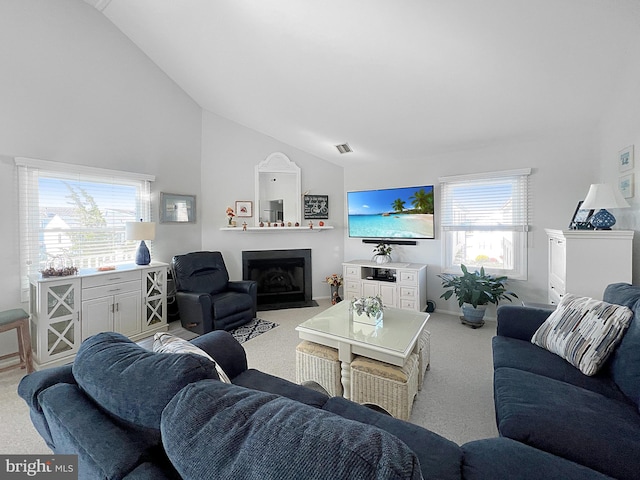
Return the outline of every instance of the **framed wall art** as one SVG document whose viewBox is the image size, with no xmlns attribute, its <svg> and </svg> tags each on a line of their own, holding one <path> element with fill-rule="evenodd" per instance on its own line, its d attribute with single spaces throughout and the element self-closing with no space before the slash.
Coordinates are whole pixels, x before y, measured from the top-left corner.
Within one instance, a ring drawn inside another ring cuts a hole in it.
<svg viewBox="0 0 640 480">
<path fill-rule="evenodd" d="M 253 201 L 236 201 L 235 203 L 236 215 L 239 217 L 253 217 Z"/>
<path fill-rule="evenodd" d="M 630 174 L 624 175 L 619 177 L 619 189 L 624 198 L 632 198 L 634 195 L 634 177 L 633 173 L 628 173 Z"/>
<path fill-rule="evenodd" d="M 196 223 L 196 197 L 193 195 L 186 195 L 160 192 L 160 223 Z"/>
<path fill-rule="evenodd" d="M 570 223 L 569 226 L 570 229 L 578 230 L 582 230 L 593 229 L 589 222 L 590 219 L 594 212 L 594 209 L 582 209 L 581 206 L 584 201 L 579 201 L 576 208 Z"/>
<path fill-rule="evenodd" d="M 630 170 L 634 168 L 634 146 L 632 145 L 618 152 L 618 167 L 620 172 Z"/>
<path fill-rule="evenodd" d="M 304 219 L 329 219 L 328 202 L 328 195 L 304 195 L 303 200 Z"/>
</svg>

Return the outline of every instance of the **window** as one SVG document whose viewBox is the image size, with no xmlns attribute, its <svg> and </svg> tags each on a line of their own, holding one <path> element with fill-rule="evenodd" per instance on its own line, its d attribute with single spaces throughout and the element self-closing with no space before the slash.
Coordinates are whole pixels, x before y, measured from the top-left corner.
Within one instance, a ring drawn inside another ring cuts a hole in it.
<svg viewBox="0 0 640 480">
<path fill-rule="evenodd" d="M 531 169 L 508 171 L 482 174 L 441 177 L 441 223 L 443 246 L 443 270 L 449 273 L 459 273 L 461 264 L 477 268 L 483 267 L 489 273 L 507 276 L 514 279 L 526 279 L 527 272 L 528 190 L 528 179 Z"/>
<path fill-rule="evenodd" d="M 28 276 L 51 266 L 56 268 L 74 266 L 80 269 L 134 262 L 137 242 L 125 240 L 125 222 L 151 219 L 150 198 L 150 183 L 155 177 L 147 175 L 23 158 L 15 158 L 18 170 L 20 217 L 20 244 L 22 291 L 26 294 L 28 287 Z"/>
</svg>

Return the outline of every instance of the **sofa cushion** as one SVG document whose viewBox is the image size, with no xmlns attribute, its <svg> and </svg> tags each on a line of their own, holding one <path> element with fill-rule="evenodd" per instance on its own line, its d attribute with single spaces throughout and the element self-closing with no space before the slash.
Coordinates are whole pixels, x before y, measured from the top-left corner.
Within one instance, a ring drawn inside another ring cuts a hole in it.
<svg viewBox="0 0 640 480">
<path fill-rule="evenodd" d="M 563 298 L 557 308 L 547 319 L 533 335 L 531 342 L 560 356 L 579 369 L 586 375 L 594 375 L 604 363 L 622 338 L 633 316 L 633 312 L 627 307 L 600 301 L 590 298 L 567 294 Z"/>
<path fill-rule="evenodd" d="M 248 369 L 232 379 L 232 383 L 237 385 L 261 391 L 275 394 L 289 398 L 305 404 L 320 408 L 324 405 L 328 398 L 327 394 L 294 383 L 282 378 L 278 377 L 253 369 Z"/>
<path fill-rule="evenodd" d="M 232 383 L 222 368 L 209 354 L 190 342 L 186 340 L 166 332 L 157 332 L 154 336 L 153 351 L 159 353 L 178 353 L 182 354 L 186 353 L 190 353 L 202 356 L 215 364 L 216 371 L 220 380 L 226 383 Z"/>
<path fill-rule="evenodd" d="M 511 368 L 500 368 L 494 371 L 494 394 L 498 429 L 501 435 L 527 444 L 570 460 L 619 479 L 636 479 L 640 466 L 640 418 L 633 404 L 610 399 L 596 393 L 550 378 Z"/>
<path fill-rule="evenodd" d="M 89 338 L 82 343 L 73 365 L 73 373 L 79 386 L 92 400 L 109 413 L 122 420 L 146 429 L 151 429 L 150 434 L 159 434 L 161 412 L 172 397 L 187 384 L 203 379 L 219 379 L 214 364 L 203 357 L 189 354 L 183 355 L 154 353 L 139 346 L 121 334 L 110 332 L 103 332 Z"/>
<path fill-rule="evenodd" d="M 419 464 L 415 454 L 395 436 L 374 427 L 345 419 L 341 417 L 279 396 L 218 382 L 204 380 L 186 387 L 169 402 L 162 415 L 162 437 L 166 452 L 179 473 L 185 478 L 282 479 L 299 479 L 304 478 L 323 479 L 350 478 L 383 479 L 422 479 Z"/>
<path fill-rule="evenodd" d="M 494 369 L 505 367 L 515 368 L 569 383 L 576 386 L 581 387 L 620 401 L 626 401 L 626 398 L 606 372 L 602 370 L 593 376 L 586 376 L 564 359 L 542 348 L 527 341 L 507 337 L 497 336 L 492 339 Z"/>
<path fill-rule="evenodd" d="M 606 480 L 611 478 L 596 471 L 554 455 L 507 438 L 491 438 L 467 443 L 461 446 L 464 453 L 462 472 L 465 480 L 507 479 L 514 478 L 521 480 L 560 479 L 565 480 Z"/>
<path fill-rule="evenodd" d="M 462 460 L 462 450 L 453 442 L 433 432 L 419 426 L 376 411 L 341 397 L 331 397 L 325 404 L 322 409 L 339 415 L 348 419 L 375 426 L 396 436 L 412 450 L 418 458 L 424 478 L 436 478 L 440 480 L 459 480 Z"/>
<path fill-rule="evenodd" d="M 159 437 L 153 438 L 114 423 L 110 417 L 95 407 L 92 401 L 75 385 L 60 383 L 45 390 L 38 396 L 53 439 L 54 453 L 76 453 L 78 457 L 79 478 L 122 478 L 142 463 L 154 457 L 163 456 Z"/>
<path fill-rule="evenodd" d="M 640 287 L 622 283 L 609 285 L 605 290 L 604 300 L 613 303 L 618 303 L 630 307 L 634 312 L 634 316 L 628 329 L 618 347 L 614 352 L 609 362 L 609 370 L 613 379 L 626 396 L 640 407 L 640 322 L 637 318 L 640 314 Z"/>
</svg>

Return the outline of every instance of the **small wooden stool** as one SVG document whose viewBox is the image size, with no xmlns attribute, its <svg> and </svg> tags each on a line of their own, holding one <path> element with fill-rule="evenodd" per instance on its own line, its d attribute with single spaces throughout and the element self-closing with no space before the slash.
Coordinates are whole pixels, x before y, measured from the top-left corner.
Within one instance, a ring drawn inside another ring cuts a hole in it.
<svg viewBox="0 0 640 480">
<path fill-rule="evenodd" d="M 306 382 L 314 382 L 321 386 L 330 396 L 342 396 L 343 392 L 341 380 L 341 364 L 338 357 L 338 351 L 330 347 L 307 341 L 302 341 L 296 348 L 296 379 L 297 383 L 302 384 Z"/>
<path fill-rule="evenodd" d="M 358 356 L 351 362 L 351 401 L 362 404 L 372 404 L 382 408 L 394 417 L 404 420 L 408 420 L 411 414 L 413 402 L 418 390 L 418 354 L 410 354 L 404 366 L 400 367 L 371 359 Z"/>
<path fill-rule="evenodd" d="M 0 373 L 15 368 L 26 368 L 28 374 L 33 372 L 31 341 L 29 330 L 29 315 L 22 309 L 13 309 L 0 312 L 0 333 L 15 329 L 17 330 L 18 348 L 18 352 L 11 353 L 6 355 L 0 356 L 0 361 L 14 357 L 19 357 L 19 363 L 0 368 Z"/>
</svg>

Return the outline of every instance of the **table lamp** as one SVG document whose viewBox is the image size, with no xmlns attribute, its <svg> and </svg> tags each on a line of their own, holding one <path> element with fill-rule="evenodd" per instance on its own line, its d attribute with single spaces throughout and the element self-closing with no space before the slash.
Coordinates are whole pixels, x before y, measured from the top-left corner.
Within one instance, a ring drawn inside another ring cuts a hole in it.
<svg viewBox="0 0 640 480">
<path fill-rule="evenodd" d="M 592 184 L 586 197 L 581 206 L 582 209 L 600 209 L 591 218 L 589 222 L 595 230 L 611 230 L 611 228 L 616 222 L 615 218 L 610 212 L 605 209 L 610 208 L 626 208 L 630 206 L 620 193 L 615 191 L 611 185 L 607 184 Z"/>
<path fill-rule="evenodd" d="M 151 260 L 149 250 L 145 243 L 145 240 L 153 240 L 155 237 L 155 222 L 143 222 L 141 219 L 140 222 L 126 222 L 125 226 L 126 228 L 126 240 L 140 240 L 140 243 L 136 251 L 136 256 L 135 263 L 138 265 L 148 265 Z"/>
</svg>

